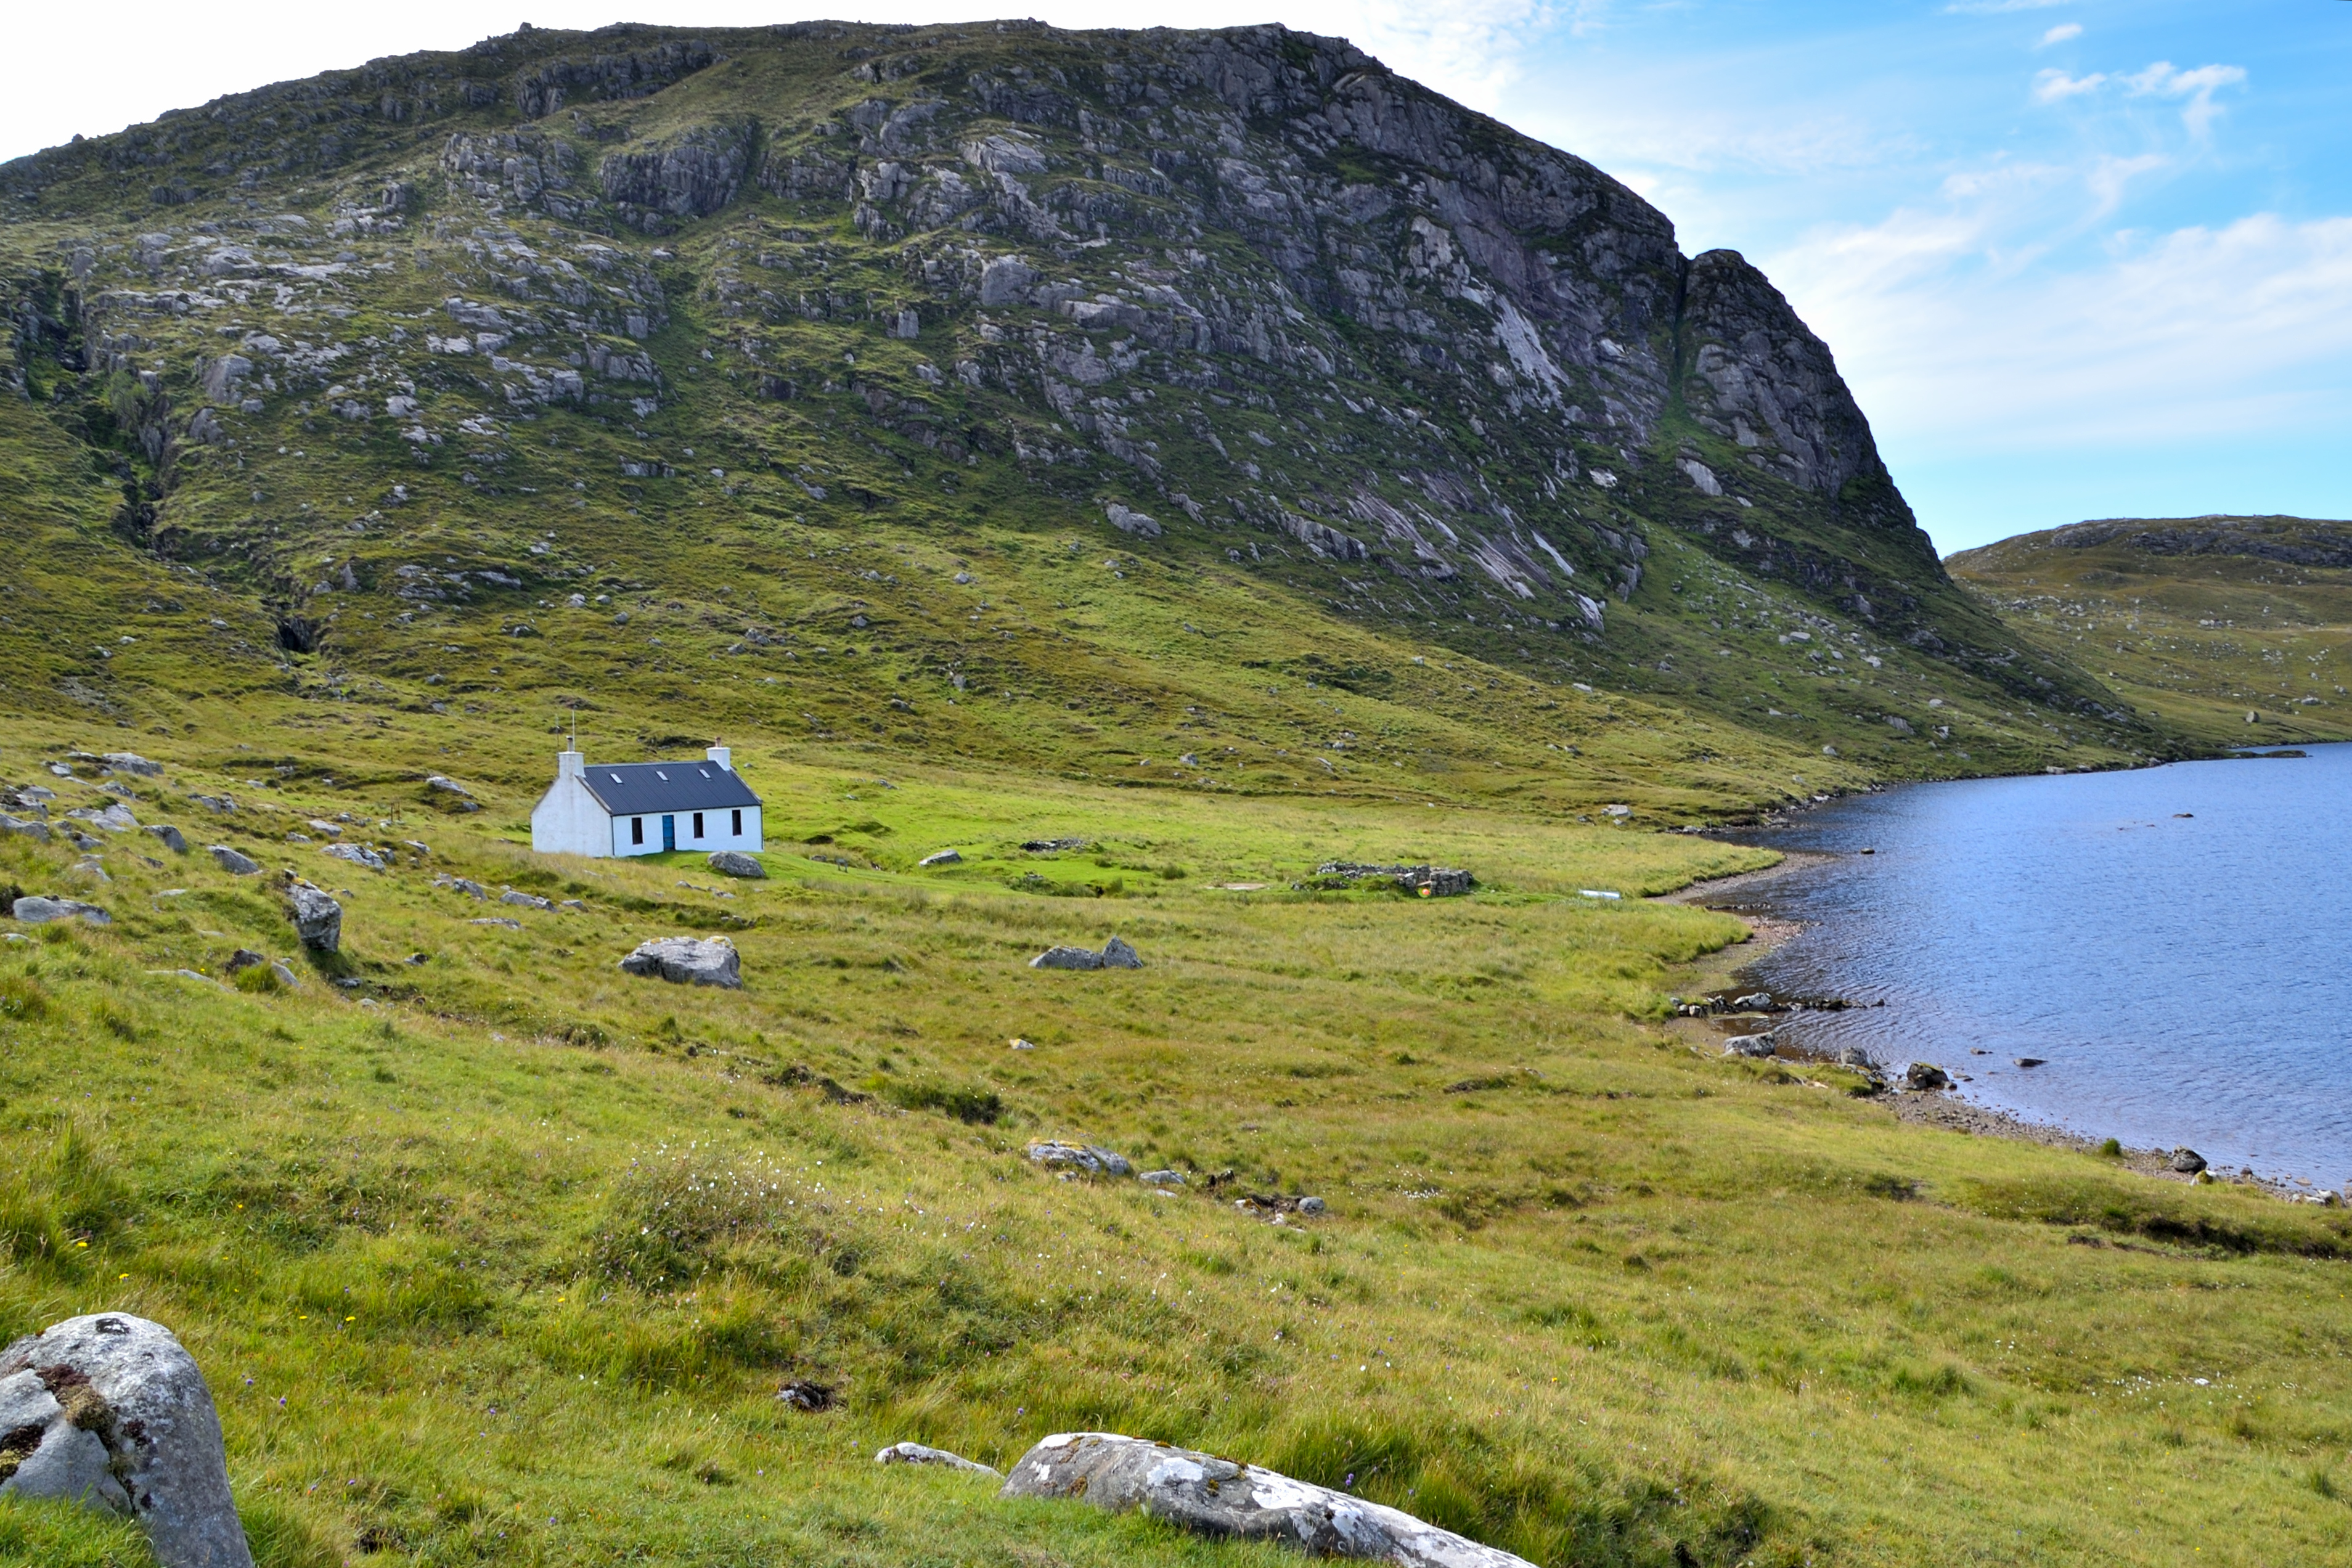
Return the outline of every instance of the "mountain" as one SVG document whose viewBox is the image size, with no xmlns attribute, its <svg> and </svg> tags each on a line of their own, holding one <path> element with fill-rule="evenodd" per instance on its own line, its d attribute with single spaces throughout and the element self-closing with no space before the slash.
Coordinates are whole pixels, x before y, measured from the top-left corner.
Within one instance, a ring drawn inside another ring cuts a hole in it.
<svg viewBox="0 0 2352 1568">
<path fill-rule="evenodd" d="M 2110 519 L 2027 534 L 1952 556 L 1948 563 L 1959 584 L 2047 657 L 2066 658 L 2096 673 L 2152 722 L 2210 745 L 2352 739 L 2352 699 L 2347 698 L 2343 663 L 2352 635 L 2352 522 L 2283 516 L 2214 516 L 2182 519 Z"/>
<path fill-rule="evenodd" d="M 0 647 L 34 709 L 165 730 L 320 700 L 436 718 L 478 752 L 575 712 L 608 750 L 744 728 L 933 757 L 1220 788 L 1507 795 L 1563 811 L 1625 798 L 1683 817 L 1885 778 L 2130 761 L 2172 744 L 2065 656 L 2022 641 L 1949 581 L 1888 474 L 1830 352 L 1758 270 L 1728 250 L 1684 257 L 1668 219 L 1613 178 L 1397 76 L 1345 42 L 1277 28 L 1073 34 L 1011 21 L 962 26 L 534 30 L 277 86 L 0 165 L 0 257 L 16 392 L 0 409 L 0 486 L 30 548 Z"/>
</svg>

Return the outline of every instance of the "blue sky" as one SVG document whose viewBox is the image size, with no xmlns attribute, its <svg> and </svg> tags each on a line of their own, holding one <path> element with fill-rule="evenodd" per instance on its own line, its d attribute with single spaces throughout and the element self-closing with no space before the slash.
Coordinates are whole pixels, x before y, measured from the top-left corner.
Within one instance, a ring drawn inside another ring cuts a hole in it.
<svg viewBox="0 0 2352 1568">
<path fill-rule="evenodd" d="M 1626 180 L 1675 218 L 1685 250 L 1735 247 L 1766 268 L 1833 348 L 1920 520 L 1947 552 L 2086 517 L 2274 510 L 2345 518 L 2352 505 L 2352 5 L 2341 0 L 1493 0 L 1256 3 L 1056 0 L 1034 14 L 1062 26 L 1213 26 L 1273 19 L 1350 37 L 1392 65 Z M 273 80 L 414 48 L 456 47 L 517 24 L 592 26 L 617 19 L 732 25 L 849 14 L 877 21 L 972 18 L 987 8 L 905 0 L 809 6 L 719 0 L 685 7 L 574 0 L 505 13 L 448 0 L 337 11 L 281 0 L 201 7 L 132 0 L 109 9 L 104 68 L 35 73 L 0 100 L 0 158 Z M 21 58 L 86 58 L 88 16 L 47 6 L 11 24 Z"/>
</svg>

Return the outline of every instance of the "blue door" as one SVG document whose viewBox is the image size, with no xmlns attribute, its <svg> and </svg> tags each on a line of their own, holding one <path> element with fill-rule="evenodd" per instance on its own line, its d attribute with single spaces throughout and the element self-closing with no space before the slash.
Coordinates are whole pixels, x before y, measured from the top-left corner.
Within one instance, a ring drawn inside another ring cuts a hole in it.
<svg viewBox="0 0 2352 1568">
<path fill-rule="evenodd" d="M 662 818 L 662 847 L 665 851 L 676 850 L 676 826 L 674 815 L 664 815 Z"/>
</svg>

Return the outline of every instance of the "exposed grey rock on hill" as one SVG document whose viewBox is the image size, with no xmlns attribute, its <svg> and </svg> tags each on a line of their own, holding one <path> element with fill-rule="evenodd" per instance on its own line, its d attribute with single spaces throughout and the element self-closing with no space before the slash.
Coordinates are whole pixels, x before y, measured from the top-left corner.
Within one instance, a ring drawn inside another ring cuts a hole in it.
<svg viewBox="0 0 2352 1568">
<path fill-rule="evenodd" d="M 123 470 L 125 541 L 257 584 L 293 654 L 331 647 L 341 606 L 387 598 L 401 617 L 506 606 L 505 636 L 544 637 L 533 599 L 570 599 L 588 567 L 545 542 L 491 563 L 404 547 L 438 509 L 550 495 L 518 450 L 596 453 L 563 487 L 655 521 L 682 504 L 751 526 L 967 525 L 984 489 L 1157 557 L 1245 573 L 1318 614 L 1412 628 L 1563 681 L 1579 671 L 1731 715 L 1790 719 L 1771 680 L 1793 673 L 1885 688 L 1878 700 L 1835 698 L 1890 758 L 1903 731 L 1878 716 L 1931 670 L 2095 727 L 2116 746 L 2157 747 L 2082 669 L 2019 647 L 1987 609 L 1955 590 L 1891 478 L 1830 351 L 1759 272 L 1729 250 L 1685 258 L 1668 217 L 1610 174 L 1407 80 L 1345 41 L 1272 27 L 1074 33 L 1010 22 L 904 29 L 820 23 L 749 29 L 530 31 L 261 89 L 0 166 L 0 264 L 20 389 L 47 376 L 124 377 L 79 423 Z M 355 541 L 273 495 L 332 431 L 383 504 Z M 1908 718 L 1922 760 L 1944 744 Z M 756 626 L 731 654 L 778 646 Z"/>
</svg>

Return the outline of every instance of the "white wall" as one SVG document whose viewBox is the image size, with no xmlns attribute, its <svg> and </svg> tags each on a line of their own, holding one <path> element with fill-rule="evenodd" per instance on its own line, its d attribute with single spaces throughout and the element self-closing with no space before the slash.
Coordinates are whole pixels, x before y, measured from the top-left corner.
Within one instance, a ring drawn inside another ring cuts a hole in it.
<svg viewBox="0 0 2352 1568">
<path fill-rule="evenodd" d="M 605 814 L 576 773 L 562 773 L 533 809 L 531 816 L 532 845 L 534 851 L 602 857 L 611 854 Z"/>
<path fill-rule="evenodd" d="M 660 813 L 643 815 L 645 843 L 633 845 L 630 840 L 632 816 L 617 816 L 610 818 L 610 854 L 619 857 L 643 856 L 661 852 Z"/>
<path fill-rule="evenodd" d="M 743 830 L 740 836 L 732 833 L 732 807 L 704 811 L 705 834 L 698 839 L 693 834 L 693 812 L 681 811 L 669 814 L 676 819 L 676 847 L 682 851 L 709 852 L 729 849 L 758 854 L 763 849 L 763 832 L 759 806 L 742 806 Z M 630 842 L 632 818 L 625 816 L 611 817 L 610 849 L 599 852 L 623 857 L 656 853 L 661 851 L 661 813 L 647 813 L 643 817 L 646 842 L 640 846 Z"/>
</svg>

